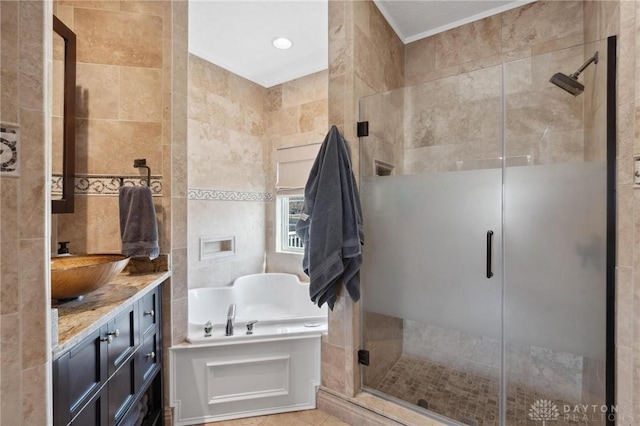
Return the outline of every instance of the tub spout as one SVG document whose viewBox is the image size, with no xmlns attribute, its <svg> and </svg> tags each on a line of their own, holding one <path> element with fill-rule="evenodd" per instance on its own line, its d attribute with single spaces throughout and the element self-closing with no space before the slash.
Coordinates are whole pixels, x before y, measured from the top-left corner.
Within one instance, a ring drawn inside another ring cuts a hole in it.
<svg viewBox="0 0 640 426">
<path fill-rule="evenodd" d="M 228 336 L 232 336 L 233 334 L 234 325 L 236 312 L 236 304 L 233 303 L 229 305 L 229 306 L 227 318 L 226 330 L 225 335 Z"/>
</svg>

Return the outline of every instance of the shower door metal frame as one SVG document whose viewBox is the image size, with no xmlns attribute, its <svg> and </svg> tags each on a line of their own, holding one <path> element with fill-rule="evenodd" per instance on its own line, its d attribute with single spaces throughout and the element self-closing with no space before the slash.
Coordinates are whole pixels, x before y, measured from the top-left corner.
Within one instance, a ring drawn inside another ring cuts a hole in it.
<svg viewBox="0 0 640 426">
<path fill-rule="evenodd" d="M 607 37 L 607 96 L 606 100 L 607 116 L 606 130 L 607 158 L 607 209 L 606 242 L 607 248 L 606 267 L 606 354 L 605 402 L 607 406 L 607 417 L 606 422 L 607 426 L 614 426 L 616 422 L 615 416 L 611 417 L 616 402 L 615 387 L 615 300 L 616 290 L 615 278 L 616 256 L 616 178 L 617 166 L 616 162 L 617 152 L 616 124 L 617 120 L 616 91 L 617 59 L 617 35 Z"/>
</svg>

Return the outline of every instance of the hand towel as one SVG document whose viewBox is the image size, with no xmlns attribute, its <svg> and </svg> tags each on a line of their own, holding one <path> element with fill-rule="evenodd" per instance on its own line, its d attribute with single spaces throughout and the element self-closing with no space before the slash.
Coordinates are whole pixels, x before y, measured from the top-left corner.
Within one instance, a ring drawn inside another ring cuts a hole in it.
<svg viewBox="0 0 640 426">
<path fill-rule="evenodd" d="M 332 126 L 323 143 L 312 168 L 305 188 L 303 212 L 296 226 L 296 233 L 302 239 L 304 246 L 303 269 L 310 279 L 310 299 L 320 307 L 326 302 L 332 311 L 337 296 L 340 283 L 344 283 L 350 297 L 355 301 L 359 300 L 360 267 L 362 262 L 362 245 L 364 241 L 360 201 L 347 145 L 335 126 Z"/>
<path fill-rule="evenodd" d="M 152 260 L 158 257 L 159 253 L 157 221 L 151 190 L 145 186 L 128 186 L 120 188 L 119 194 L 120 225 L 122 244 L 122 254 L 131 257 L 148 257 Z"/>
</svg>

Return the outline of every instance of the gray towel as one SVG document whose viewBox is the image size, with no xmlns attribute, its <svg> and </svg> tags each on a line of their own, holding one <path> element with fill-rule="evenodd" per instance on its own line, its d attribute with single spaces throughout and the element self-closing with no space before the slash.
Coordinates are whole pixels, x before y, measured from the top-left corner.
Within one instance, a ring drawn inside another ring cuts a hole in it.
<svg viewBox="0 0 640 426">
<path fill-rule="evenodd" d="M 157 258 L 159 254 L 158 233 L 155 209 L 150 188 L 143 186 L 136 187 L 128 186 L 120 188 L 119 194 L 120 225 L 122 244 L 122 254 L 131 257 L 149 257 L 151 260 Z"/>
<path fill-rule="evenodd" d="M 320 307 L 326 302 L 332 310 L 336 299 L 339 285 L 343 282 L 351 298 L 355 301 L 360 299 L 359 282 L 359 274 L 362 257 L 361 246 L 364 240 L 362 228 L 362 217 L 359 197 L 347 146 L 336 127 L 332 126 L 323 143 L 312 168 L 305 188 L 303 213 L 296 226 L 296 233 L 302 239 L 304 246 L 303 269 L 310 278 L 310 299 Z"/>
</svg>

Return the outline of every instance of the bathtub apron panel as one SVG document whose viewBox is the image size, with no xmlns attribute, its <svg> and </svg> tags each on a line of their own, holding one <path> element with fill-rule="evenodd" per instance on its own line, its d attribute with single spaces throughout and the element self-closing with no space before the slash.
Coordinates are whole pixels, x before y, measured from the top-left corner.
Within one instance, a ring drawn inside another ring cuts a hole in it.
<svg viewBox="0 0 640 426">
<path fill-rule="evenodd" d="M 220 339 L 208 344 L 184 344 L 170 348 L 171 387 L 170 392 L 171 405 L 175 408 L 175 425 L 186 425 L 315 408 L 317 389 L 320 383 L 320 334 L 314 335 L 271 339 L 258 335 L 254 340 Z"/>
</svg>

